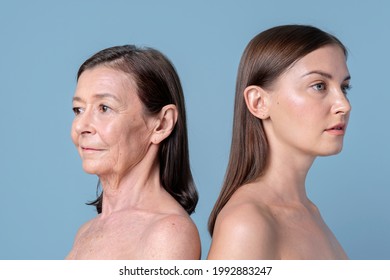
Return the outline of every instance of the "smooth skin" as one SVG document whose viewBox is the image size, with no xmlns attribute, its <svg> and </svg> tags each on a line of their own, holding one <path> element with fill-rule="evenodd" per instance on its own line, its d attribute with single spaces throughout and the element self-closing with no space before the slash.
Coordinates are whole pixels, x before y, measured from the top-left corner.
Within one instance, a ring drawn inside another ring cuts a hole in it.
<svg viewBox="0 0 390 280">
<path fill-rule="evenodd" d="M 339 46 L 327 45 L 308 54 L 296 62 L 278 78 L 270 89 L 264 89 L 257 86 L 248 86 L 244 93 L 248 110 L 254 115 L 262 120 L 270 147 L 269 162 L 264 174 L 254 182 L 241 186 L 234 194 L 217 217 L 211 247 L 207 259 L 347 259 L 346 254 L 335 237 L 322 218 L 318 209 L 307 197 L 305 185 L 306 176 L 316 157 L 336 154 L 341 151 L 351 108 L 345 92 L 349 89 L 350 76 L 346 64 L 346 58 Z"/>
<path fill-rule="evenodd" d="M 82 159 L 83 169 L 88 173 L 98 175 L 103 189 L 103 206 L 102 213 L 82 226 L 77 233 L 73 247 L 66 259 L 200 259 L 200 239 L 196 226 L 183 208 L 161 185 L 159 174 L 158 152 L 160 143 L 173 131 L 177 117 L 177 111 L 174 105 L 166 105 L 157 116 L 146 116 L 136 91 L 136 84 L 130 79 L 128 74 L 103 66 L 98 66 L 82 73 L 79 79 L 73 100 L 74 119 L 71 133 L 72 139 Z"/>
</svg>

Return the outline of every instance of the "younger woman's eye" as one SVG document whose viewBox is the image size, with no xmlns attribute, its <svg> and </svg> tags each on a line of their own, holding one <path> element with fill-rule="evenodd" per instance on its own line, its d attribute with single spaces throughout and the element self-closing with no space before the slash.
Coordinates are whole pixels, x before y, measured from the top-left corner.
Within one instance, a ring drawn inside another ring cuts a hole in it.
<svg viewBox="0 0 390 280">
<path fill-rule="evenodd" d="M 318 83 L 314 85 L 313 84 L 312 88 L 317 91 L 322 91 L 326 90 L 326 84 L 324 83 Z"/>
<path fill-rule="evenodd" d="M 342 91 L 346 96 L 348 92 L 352 87 L 351 85 L 347 84 L 348 85 L 343 85 L 341 88 Z"/>
</svg>

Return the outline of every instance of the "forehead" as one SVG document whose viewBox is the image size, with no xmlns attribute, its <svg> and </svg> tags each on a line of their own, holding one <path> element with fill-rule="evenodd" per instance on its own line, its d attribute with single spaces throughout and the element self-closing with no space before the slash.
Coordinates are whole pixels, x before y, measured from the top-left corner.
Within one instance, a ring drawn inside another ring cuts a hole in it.
<svg viewBox="0 0 390 280">
<path fill-rule="evenodd" d="M 346 78 L 344 77 L 349 76 L 349 74 L 346 62 L 346 57 L 342 48 L 336 45 L 327 45 L 309 53 L 298 60 L 292 64 L 286 72 L 286 74 L 291 73 L 304 75 L 305 74 L 312 71 L 320 71 L 331 74 L 332 76 Z"/>
<path fill-rule="evenodd" d="M 137 92 L 137 88 L 134 80 L 131 75 L 118 70 L 113 69 L 105 66 L 98 66 L 91 69 L 85 70 L 80 76 L 77 83 L 75 95 L 105 94 L 106 93 L 112 94 L 121 99 L 130 97 Z"/>
</svg>

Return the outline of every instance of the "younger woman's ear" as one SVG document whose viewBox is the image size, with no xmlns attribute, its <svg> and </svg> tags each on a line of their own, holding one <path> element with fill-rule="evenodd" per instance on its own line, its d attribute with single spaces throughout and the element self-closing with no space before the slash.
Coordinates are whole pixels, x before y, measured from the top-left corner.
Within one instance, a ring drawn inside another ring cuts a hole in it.
<svg viewBox="0 0 390 280">
<path fill-rule="evenodd" d="M 263 120 L 268 118 L 269 116 L 269 94 L 265 90 L 258 86 L 251 85 L 244 89 L 244 96 L 247 108 L 251 113 L 252 114 L 256 117 Z"/>
<path fill-rule="evenodd" d="M 153 134 L 151 139 L 153 144 L 158 144 L 160 143 L 170 135 L 174 128 L 176 124 L 178 116 L 178 112 L 176 106 L 172 104 L 171 104 L 164 106 L 158 114 L 157 116 L 157 120 L 156 125 L 153 131 Z"/>
</svg>

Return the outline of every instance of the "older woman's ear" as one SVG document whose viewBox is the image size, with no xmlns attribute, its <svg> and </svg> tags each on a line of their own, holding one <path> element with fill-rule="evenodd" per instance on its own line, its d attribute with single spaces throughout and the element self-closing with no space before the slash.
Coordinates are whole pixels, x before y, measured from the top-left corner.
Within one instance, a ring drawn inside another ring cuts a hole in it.
<svg viewBox="0 0 390 280">
<path fill-rule="evenodd" d="M 268 118 L 269 116 L 269 93 L 262 88 L 258 86 L 251 85 L 251 86 L 246 87 L 243 94 L 245 99 L 246 105 L 249 111 L 256 117 L 263 120 Z"/>
<path fill-rule="evenodd" d="M 157 120 L 155 126 L 153 130 L 153 134 L 151 140 L 152 144 L 158 144 L 168 137 L 170 135 L 174 128 L 176 124 L 178 116 L 178 114 L 176 106 L 172 104 L 170 104 L 163 107 L 157 116 Z"/>
</svg>

